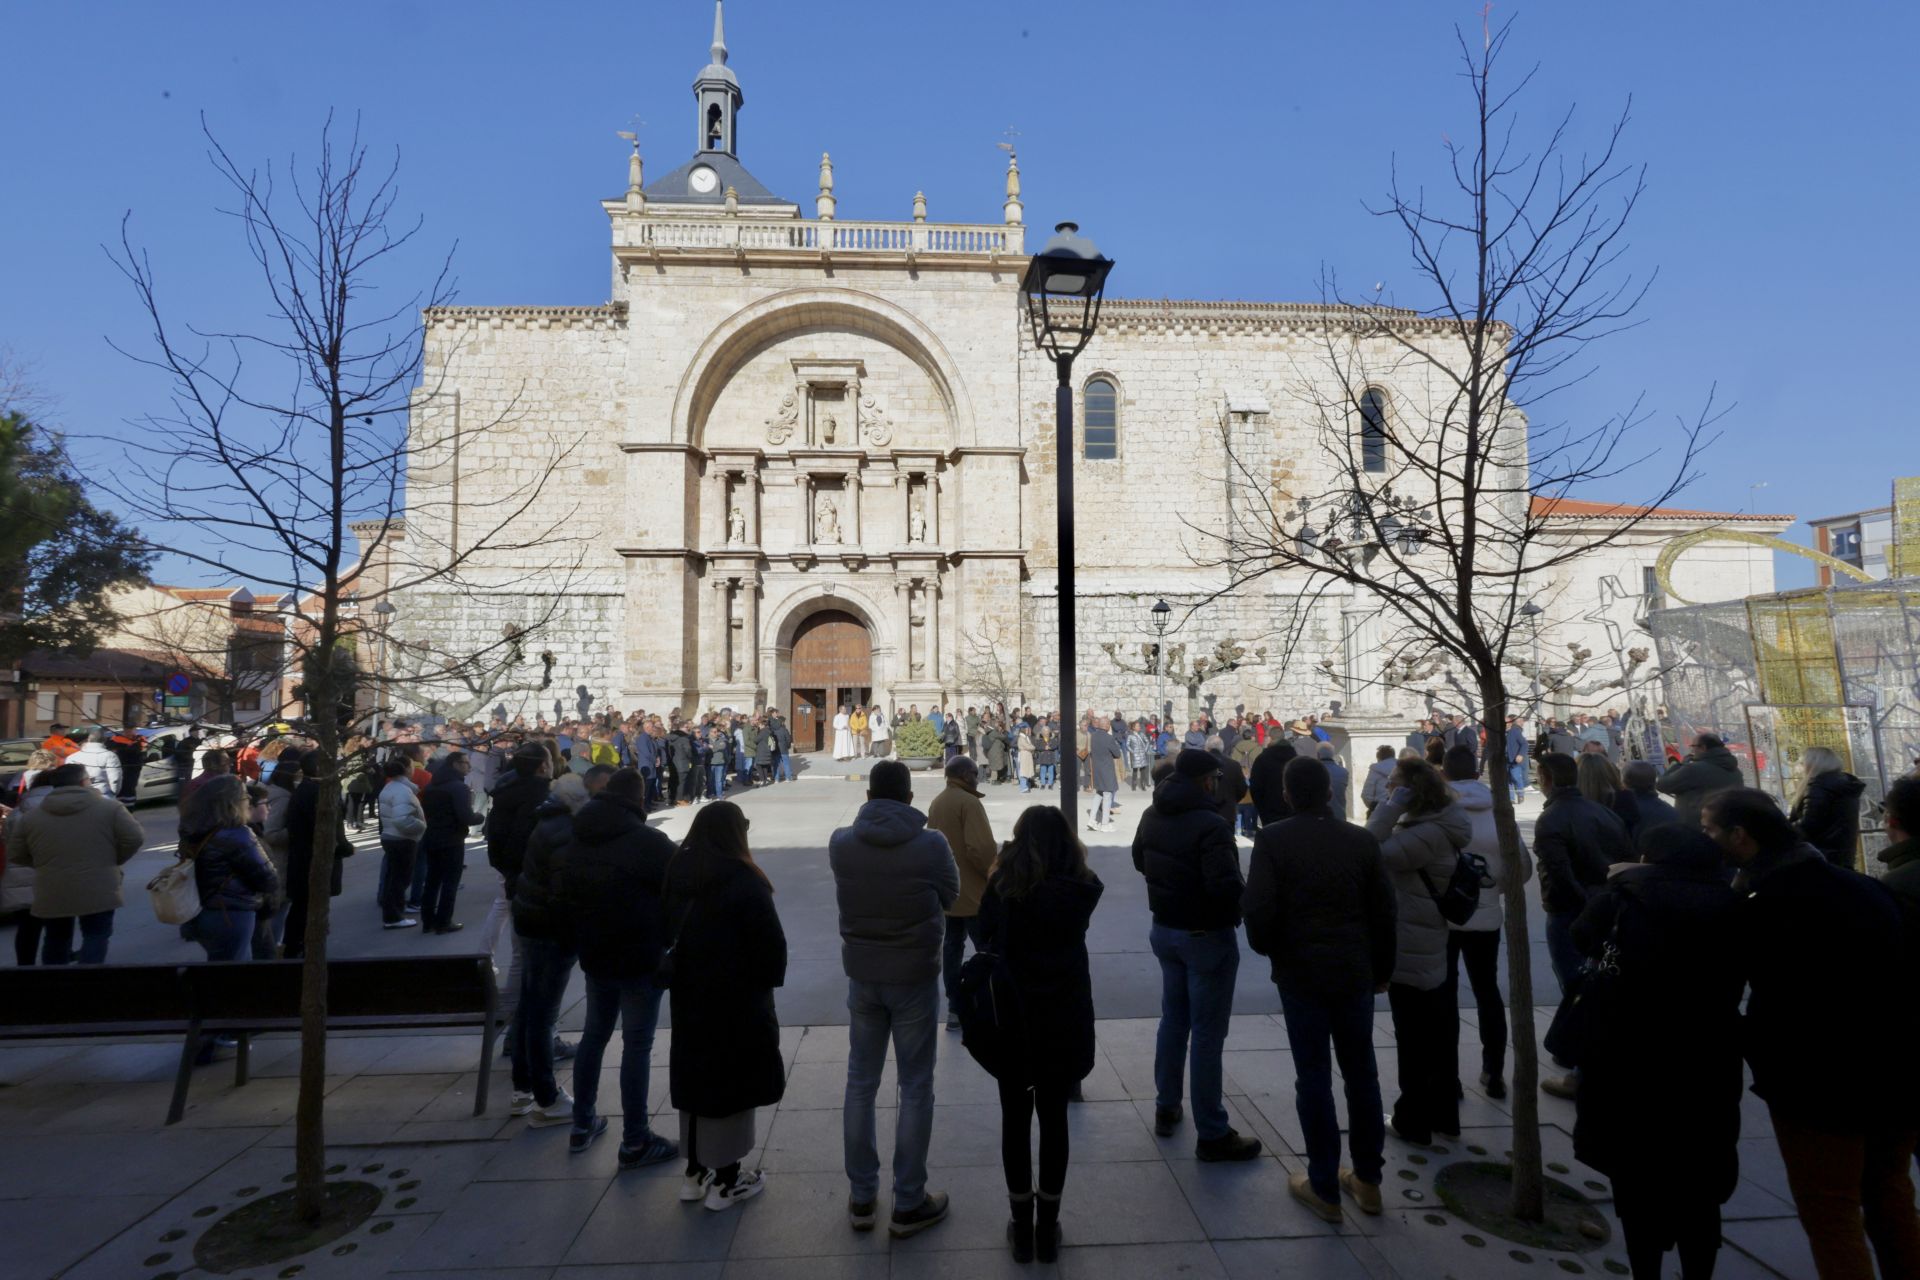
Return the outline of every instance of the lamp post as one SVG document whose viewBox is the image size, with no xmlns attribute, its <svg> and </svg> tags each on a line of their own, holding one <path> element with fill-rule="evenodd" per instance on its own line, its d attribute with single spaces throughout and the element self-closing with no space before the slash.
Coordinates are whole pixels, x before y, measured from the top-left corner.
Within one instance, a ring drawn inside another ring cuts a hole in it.
<svg viewBox="0 0 1920 1280">
<path fill-rule="evenodd" d="M 378 644 L 376 660 L 373 736 L 376 745 L 380 740 L 383 705 L 385 694 L 387 634 L 393 616 L 397 611 L 390 601 L 384 598 L 375 605 L 373 611 L 378 617 Z"/>
<path fill-rule="evenodd" d="M 1164 727 L 1164 722 L 1167 717 L 1165 693 L 1166 655 L 1164 638 L 1170 622 L 1171 608 L 1164 599 L 1160 599 L 1150 610 L 1153 627 L 1157 636 L 1156 652 L 1157 696 L 1154 719 Z"/>
<path fill-rule="evenodd" d="M 1532 636 L 1532 658 L 1533 672 L 1531 682 L 1532 697 L 1530 711 L 1530 718 L 1537 720 L 1542 689 L 1540 678 L 1541 667 L 1540 660 L 1539 617 L 1546 611 L 1536 603 L 1530 601 L 1520 609 L 1521 615 L 1529 619 Z"/>
<path fill-rule="evenodd" d="M 1023 302 L 1036 347 L 1051 358 L 1056 368 L 1057 589 L 1059 604 L 1058 656 L 1062 737 L 1060 756 L 1060 806 L 1072 829 L 1077 830 L 1078 779 L 1075 746 L 1077 732 L 1074 520 L 1072 474 L 1073 424 L 1071 378 L 1073 361 L 1095 331 L 1106 278 L 1113 265 L 1072 222 L 1062 222 L 1041 252 L 1030 258 L 1021 286 Z"/>
</svg>

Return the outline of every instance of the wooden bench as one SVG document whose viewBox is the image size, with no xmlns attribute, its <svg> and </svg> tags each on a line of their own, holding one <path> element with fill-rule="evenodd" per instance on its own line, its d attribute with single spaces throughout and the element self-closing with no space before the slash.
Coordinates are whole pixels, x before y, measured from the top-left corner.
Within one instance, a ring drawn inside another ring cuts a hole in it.
<svg viewBox="0 0 1920 1280">
<path fill-rule="evenodd" d="M 235 1085 L 247 1084 L 251 1034 L 300 1028 L 301 960 L 152 965 L 42 966 L 0 969 L 0 1040 L 182 1034 L 183 1044 L 166 1123 L 177 1123 L 184 1111 L 195 1060 L 207 1035 L 233 1034 L 237 1041 Z M 328 962 L 328 1029 L 332 1031 L 477 1027 L 482 1030 L 475 1116 L 486 1111 L 493 1054 L 497 995 L 491 962 L 482 956 L 335 959 Z"/>
</svg>

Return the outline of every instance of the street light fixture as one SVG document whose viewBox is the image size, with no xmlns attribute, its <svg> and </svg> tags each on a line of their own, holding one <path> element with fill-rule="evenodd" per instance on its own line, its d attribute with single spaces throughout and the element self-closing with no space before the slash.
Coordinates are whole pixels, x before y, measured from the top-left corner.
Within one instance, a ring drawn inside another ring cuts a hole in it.
<svg viewBox="0 0 1920 1280">
<path fill-rule="evenodd" d="M 1163 598 L 1150 609 L 1152 624 L 1158 638 L 1156 646 L 1156 661 L 1158 681 L 1155 720 L 1164 727 L 1167 716 L 1165 693 L 1166 653 L 1164 637 L 1170 623 L 1171 607 Z"/>
<path fill-rule="evenodd" d="M 1057 373 L 1056 404 L 1057 562 L 1058 566 L 1060 710 L 1063 740 L 1060 755 L 1060 805 L 1072 828 L 1077 830 L 1078 778 L 1074 743 L 1077 736 L 1074 519 L 1072 474 L 1073 448 L 1072 364 L 1094 334 L 1106 279 L 1114 263 L 1100 254 L 1091 240 L 1080 235 L 1077 224 L 1063 221 L 1043 249 L 1030 259 L 1020 287 L 1035 346 L 1053 361 Z"/>
</svg>

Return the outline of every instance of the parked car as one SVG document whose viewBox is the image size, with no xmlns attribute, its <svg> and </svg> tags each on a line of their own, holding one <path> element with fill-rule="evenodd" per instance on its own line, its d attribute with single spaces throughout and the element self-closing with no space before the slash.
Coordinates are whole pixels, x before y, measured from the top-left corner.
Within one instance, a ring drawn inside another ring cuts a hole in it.
<svg viewBox="0 0 1920 1280">
<path fill-rule="evenodd" d="M 0 799 L 9 804 L 15 803 L 15 792 L 28 760 L 34 750 L 38 748 L 40 739 L 26 738 L 0 740 Z"/>
<path fill-rule="evenodd" d="M 144 744 L 143 763 L 134 798 L 136 804 L 152 801 L 171 802 L 175 796 L 176 770 L 173 757 L 179 743 L 189 731 L 198 731 L 203 738 L 194 760 L 193 772 L 197 775 L 207 750 L 232 749 L 238 742 L 228 727 L 217 724 L 149 726 L 136 730 Z"/>
</svg>

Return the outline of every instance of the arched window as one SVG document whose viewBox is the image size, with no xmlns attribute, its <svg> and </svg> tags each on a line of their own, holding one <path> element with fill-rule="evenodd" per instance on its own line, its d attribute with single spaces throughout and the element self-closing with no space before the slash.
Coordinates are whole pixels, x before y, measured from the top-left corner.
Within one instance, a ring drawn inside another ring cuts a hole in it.
<svg viewBox="0 0 1920 1280">
<path fill-rule="evenodd" d="M 1094 378 L 1086 384 L 1084 394 L 1084 445 L 1083 456 L 1087 459 L 1113 459 L 1117 457 L 1117 427 L 1118 397 L 1116 385 L 1106 378 Z"/>
<path fill-rule="evenodd" d="M 1359 405 L 1361 424 L 1360 456 L 1363 472 L 1379 473 L 1387 471 L 1387 402 L 1385 393 L 1377 388 L 1369 388 L 1360 396 Z"/>
</svg>

